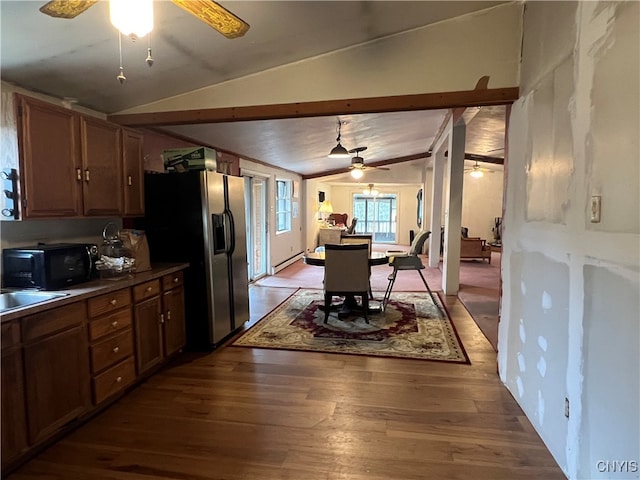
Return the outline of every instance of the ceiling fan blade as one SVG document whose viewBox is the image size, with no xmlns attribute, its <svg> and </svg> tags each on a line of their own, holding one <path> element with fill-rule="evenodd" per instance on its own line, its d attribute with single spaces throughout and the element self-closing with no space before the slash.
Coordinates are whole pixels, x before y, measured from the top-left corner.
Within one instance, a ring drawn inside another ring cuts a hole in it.
<svg viewBox="0 0 640 480">
<path fill-rule="evenodd" d="M 249 30 L 249 25 L 241 19 L 217 3 L 211 0 L 172 0 L 173 3 L 196 17 L 219 32 L 226 37 L 231 39 L 243 36 Z"/>
<path fill-rule="evenodd" d="M 71 19 L 82 13 L 94 4 L 97 3 L 97 0 L 54 0 L 48 2 L 39 9 L 41 12 L 52 17 Z"/>
</svg>

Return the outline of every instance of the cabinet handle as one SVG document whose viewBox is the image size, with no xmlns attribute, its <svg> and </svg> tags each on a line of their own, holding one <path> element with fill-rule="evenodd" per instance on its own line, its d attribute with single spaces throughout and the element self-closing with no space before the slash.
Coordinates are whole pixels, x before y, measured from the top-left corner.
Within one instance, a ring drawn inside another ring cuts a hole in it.
<svg viewBox="0 0 640 480">
<path fill-rule="evenodd" d="M 169 309 L 167 312 L 167 321 L 170 321 L 171 319 L 171 313 Z"/>
<path fill-rule="evenodd" d="M 162 325 L 165 321 L 164 314 L 161 314 L 160 317 L 160 322 Z"/>
<path fill-rule="evenodd" d="M 152 290 L 152 286 L 148 286 L 146 289 L 146 292 L 151 292 Z"/>
<path fill-rule="evenodd" d="M 82 181 L 82 170 L 79 168 L 77 168 L 76 171 L 76 177 L 78 181 Z"/>
<path fill-rule="evenodd" d="M 115 306 L 117 304 L 117 300 L 116 299 L 112 299 L 110 302 L 111 305 Z"/>
<path fill-rule="evenodd" d="M 119 375 L 116 379 L 116 382 L 119 383 L 122 381 L 122 377 L 120 376 Z"/>
<path fill-rule="evenodd" d="M 178 283 L 179 281 L 179 277 L 174 277 L 173 280 L 174 283 Z"/>
<path fill-rule="evenodd" d="M 132 186 L 132 177 L 130 174 L 127 178 L 128 186 Z"/>
<path fill-rule="evenodd" d="M 115 353 L 118 353 L 120 349 L 119 350 L 119 346 L 115 346 L 113 349 L 114 354 Z"/>
<path fill-rule="evenodd" d="M 118 326 L 118 321 L 116 320 L 112 322 L 111 325 L 111 326 L 115 328 L 116 327 Z"/>
<path fill-rule="evenodd" d="M 88 169 L 86 169 L 85 172 L 85 181 L 88 182 L 90 181 L 90 174 Z"/>
</svg>

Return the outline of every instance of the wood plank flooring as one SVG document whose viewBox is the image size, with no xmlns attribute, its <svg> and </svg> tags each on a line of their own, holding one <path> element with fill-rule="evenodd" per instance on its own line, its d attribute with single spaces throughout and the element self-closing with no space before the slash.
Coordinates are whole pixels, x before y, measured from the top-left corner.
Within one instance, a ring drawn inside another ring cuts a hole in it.
<svg viewBox="0 0 640 480">
<path fill-rule="evenodd" d="M 180 479 L 185 480 L 389 480 L 436 479 L 440 480 L 561 479 L 565 477 L 496 373 L 496 354 L 459 301 L 453 296 L 445 301 L 473 364 L 465 365 L 425 361 L 231 347 L 223 347 L 210 354 L 184 355 L 181 362 L 157 374 L 86 425 L 67 436 L 18 470 L 9 480 L 41 479 L 108 480 Z M 265 312 L 288 295 L 283 288 L 251 287 Z"/>
</svg>

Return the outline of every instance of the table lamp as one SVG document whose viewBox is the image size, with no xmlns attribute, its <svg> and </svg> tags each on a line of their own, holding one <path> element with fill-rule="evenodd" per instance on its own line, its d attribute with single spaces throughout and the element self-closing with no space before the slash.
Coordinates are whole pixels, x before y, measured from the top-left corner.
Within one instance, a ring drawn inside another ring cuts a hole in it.
<svg viewBox="0 0 640 480">
<path fill-rule="evenodd" d="M 330 201 L 326 200 L 320 204 L 319 212 L 322 221 L 326 222 L 328 217 L 333 213 L 333 208 Z"/>
</svg>

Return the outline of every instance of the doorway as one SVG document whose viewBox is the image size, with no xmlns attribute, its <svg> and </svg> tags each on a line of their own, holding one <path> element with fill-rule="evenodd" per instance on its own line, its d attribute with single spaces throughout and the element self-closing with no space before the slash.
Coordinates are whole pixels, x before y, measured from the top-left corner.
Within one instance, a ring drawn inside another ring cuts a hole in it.
<svg viewBox="0 0 640 480">
<path fill-rule="evenodd" d="M 268 225 L 267 216 L 268 208 L 267 201 L 268 181 L 267 177 L 251 174 L 247 176 L 246 172 L 243 172 L 245 180 L 245 206 L 247 222 L 246 223 L 246 231 L 248 259 L 248 271 L 249 281 L 254 281 L 266 275 L 267 271 L 268 245 Z"/>
<path fill-rule="evenodd" d="M 373 243 L 397 243 L 396 231 L 397 227 L 396 221 L 397 215 L 397 199 L 395 194 L 374 195 L 356 194 L 353 198 L 353 207 L 354 217 L 358 218 L 357 233 L 372 234 Z"/>
</svg>

